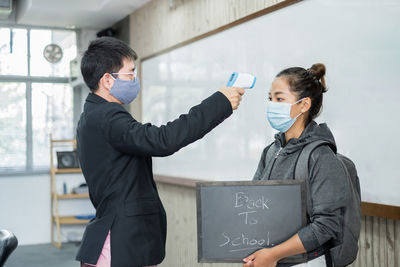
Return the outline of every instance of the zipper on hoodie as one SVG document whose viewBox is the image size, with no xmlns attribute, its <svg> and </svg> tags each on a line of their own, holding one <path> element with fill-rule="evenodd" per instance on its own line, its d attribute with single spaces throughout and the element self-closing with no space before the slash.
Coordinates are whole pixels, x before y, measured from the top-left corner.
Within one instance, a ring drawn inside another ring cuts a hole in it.
<svg viewBox="0 0 400 267">
<path fill-rule="evenodd" d="M 270 177 L 275 163 L 277 158 L 278 158 L 278 157 L 280 153 L 283 148 L 284 147 L 280 147 L 276 154 L 274 158 L 274 160 L 270 169 L 269 176 L 268 175 L 268 180 L 270 180 Z"/>
</svg>

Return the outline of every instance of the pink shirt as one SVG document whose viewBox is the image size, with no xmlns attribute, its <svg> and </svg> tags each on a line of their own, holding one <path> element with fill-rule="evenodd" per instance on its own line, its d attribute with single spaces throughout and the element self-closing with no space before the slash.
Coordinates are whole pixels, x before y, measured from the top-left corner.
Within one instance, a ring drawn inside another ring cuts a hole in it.
<svg viewBox="0 0 400 267">
<path fill-rule="evenodd" d="M 97 267 L 110 267 L 111 265 L 111 254 L 110 235 L 110 230 L 104 243 L 102 251 L 99 257 L 98 261 L 96 265 L 88 264 L 86 262 L 86 265 Z M 152 266 L 145 266 L 148 267 L 155 267 L 158 265 L 154 265 Z"/>
</svg>

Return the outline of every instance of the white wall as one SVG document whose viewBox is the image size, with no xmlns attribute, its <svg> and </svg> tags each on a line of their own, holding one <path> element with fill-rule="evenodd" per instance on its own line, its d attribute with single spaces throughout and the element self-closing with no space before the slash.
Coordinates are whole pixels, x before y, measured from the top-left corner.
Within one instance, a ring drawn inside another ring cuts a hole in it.
<svg viewBox="0 0 400 267">
<path fill-rule="evenodd" d="M 50 187 L 49 178 L 44 175 L 38 176 L 24 177 L 0 177 L 0 188 L 1 192 L 0 197 L 1 208 L 0 219 L 0 228 L 10 230 L 17 236 L 20 244 L 47 243 L 50 241 Z"/>
<path fill-rule="evenodd" d="M 51 205 L 50 194 L 50 175 L 33 175 L 31 176 L 22 176 L 0 177 L 0 201 L 1 205 L 0 220 L 0 228 L 10 230 L 17 236 L 20 245 L 49 243 L 51 234 L 50 229 L 50 209 Z M 61 200 L 60 207 L 60 215 L 68 215 L 91 214 L 95 212 L 88 198 L 78 200 Z M 62 194 L 62 185 L 65 180 L 69 191 L 70 190 L 84 181 L 82 174 L 69 174 L 67 175 L 59 175 L 57 186 L 58 192 Z M 83 226 L 69 226 L 62 228 L 62 238 L 64 241 L 70 238 L 82 236 L 83 230 Z"/>
</svg>

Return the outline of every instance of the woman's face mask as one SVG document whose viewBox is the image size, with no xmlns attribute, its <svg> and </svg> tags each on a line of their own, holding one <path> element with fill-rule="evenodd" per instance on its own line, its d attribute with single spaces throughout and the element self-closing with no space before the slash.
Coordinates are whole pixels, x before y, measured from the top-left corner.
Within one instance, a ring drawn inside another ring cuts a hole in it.
<svg viewBox="0 0 400 267">
<path fill-rule="evenodd" d="M 298 117 L 303 113 L 301 111 L 295 118 L 291 118 L 290 114 L 292 105 L 294 105 L 302 101 L 304 98 L 299 100 L 292 104 L 288 103 L 283 103 L 270 101 L 268 102 L 267 113 L 267 118 L 272 128 L 273 128 L 281 132 L 287 132 L 294 123 Z"/>
</svg>

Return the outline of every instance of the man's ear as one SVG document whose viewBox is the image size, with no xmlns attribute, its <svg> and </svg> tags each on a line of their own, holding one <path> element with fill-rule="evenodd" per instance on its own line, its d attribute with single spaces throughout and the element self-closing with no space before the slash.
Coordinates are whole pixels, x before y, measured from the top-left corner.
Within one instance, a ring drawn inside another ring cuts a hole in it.
<svg viewBox="0 0 400 267">
<path fill-rule="evenodd" d="M 112 74 L 106 73 L 100 78 L 99 83 L 99 88 L 103 88 L 107 90 L 108 92 L 111 89 L 114 83 L 114 80 L 111 75 Z"/>
<path fill-rule="evenodd" d="M 305 97 L 301 102 L 302 107 L 301 108 L 301 112 L 304 113 L 305 113 L 310 110 L 312 101 L 310 97 Z"/>
</svg>

